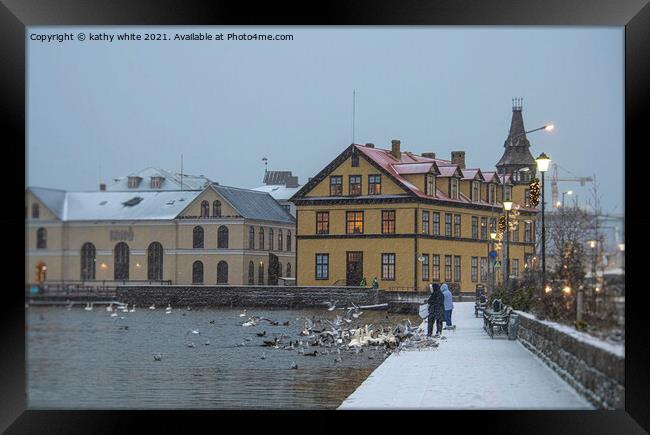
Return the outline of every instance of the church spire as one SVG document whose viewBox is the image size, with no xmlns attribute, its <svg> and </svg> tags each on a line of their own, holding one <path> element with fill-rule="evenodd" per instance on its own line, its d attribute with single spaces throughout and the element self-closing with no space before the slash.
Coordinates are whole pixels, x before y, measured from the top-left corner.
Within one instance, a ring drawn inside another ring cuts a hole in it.
<svg viewBox="0 0 650 435">
<path fill-rule="evenodd" d="M 511 173 L 524 167 L 529 167 L 533 172 L 535 167 L 535 161 L 529 149 L 530 143 L 526 136 L 522 113 L 523 107 L 523 98 L 512 98 L 512 115 L 510 129 L 504 144 L 505 151 L 496 166 L 500 173 Z"/>
</svg>

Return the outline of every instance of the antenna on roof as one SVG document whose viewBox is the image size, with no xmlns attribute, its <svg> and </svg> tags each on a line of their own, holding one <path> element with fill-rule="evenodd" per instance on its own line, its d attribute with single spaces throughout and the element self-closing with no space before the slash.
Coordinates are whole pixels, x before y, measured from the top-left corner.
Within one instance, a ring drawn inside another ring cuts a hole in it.
<svg viewBox="0 0 650 435">
<path fill-rule="evenodd" d="M 352 120 L 352 144 L 356 143 L 355 142 L 355 119 L 356 111 L 355 107 L 356 99 L 356 90 L 353 90 L 353 101 Z"/>
<path fill-rule="evenodd" d="M 183 191 L 183 155 L 181 152 L 181 162 L 180 179 L 181 183 L 180 188 L 181 191 Z"/>
</svg>

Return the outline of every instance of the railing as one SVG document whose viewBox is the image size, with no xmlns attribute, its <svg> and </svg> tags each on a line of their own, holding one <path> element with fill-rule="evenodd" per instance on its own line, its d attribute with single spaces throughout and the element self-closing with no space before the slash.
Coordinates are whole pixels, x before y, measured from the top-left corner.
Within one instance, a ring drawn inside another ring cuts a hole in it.
<svg viewBox="0 0 650 435">
<path fill-rule="evenodd" d="M 35 299 L 48 298 L 92 299 L 114 299 L 117 295 L 117 286 L 86 286 L 77 284 L 63 283 L 46 283 L 39 285 L 30 285 L 26 286 L 26 297 Z"/>
<path fill-rule="evenodd" d="M 37 286 L 66 285 L 88 287 L 101 287 L 134 284 L 163 285 L 171 285 L 173 280 L 48 280 L 40 284 L 32 284 Z"/>
</svg>

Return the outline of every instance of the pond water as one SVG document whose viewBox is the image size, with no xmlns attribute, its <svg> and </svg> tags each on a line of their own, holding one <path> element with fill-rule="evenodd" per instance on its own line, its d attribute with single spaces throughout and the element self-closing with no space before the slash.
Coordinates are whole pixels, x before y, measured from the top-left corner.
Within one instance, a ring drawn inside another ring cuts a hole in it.
<svg viewBox="0 0 650 435">
<path fill-rule="evenodd" d="M 337 355 L 304 356 L 295 350 L 260 346 L 284 332 L 292 340 L 298 340 L 305 321 L 295 319 L 309 317 L 332 319 L 342 311 L 304 310 L 248 310 L 246 317 L 240 317 L 241 309 L 173 309 L 170 315 L 163 309 L 138 308 L 132 313 L 119 312 L 115 318 L 102 306 L 96 306 L 93 311 L 85 311 L 80 305 L 74 308 L 29 306 L 26 318 L 27 405 L 31 409 L 150 409 L 155 408 L 252 409 L 336 409 L 385 358 L 382 348 L 367 348 L 363 353 L 343 352 L 339 363 L 334 360 Z M 391 326 L 408 318 L 414 323 L 421 321 L 413 316 L 366 310 L 356 322 L 360 327 L 366 324 Z M 251 327 L 241 326 L 252 314 L 281 322 L 290 321 L 289 326 L 270 326 L 267 321 Z M 261 338 L 255 333 L 267 331 L 267 337 Z M 163 355 L 160 361 L 154 361 L 154 353 Z M 290 369 L 293 361 L 298 365 L 298 370 Z M 320 352 L 321 348 L 309 347 L 306 352 L 316 349 Z"/>
</svg>

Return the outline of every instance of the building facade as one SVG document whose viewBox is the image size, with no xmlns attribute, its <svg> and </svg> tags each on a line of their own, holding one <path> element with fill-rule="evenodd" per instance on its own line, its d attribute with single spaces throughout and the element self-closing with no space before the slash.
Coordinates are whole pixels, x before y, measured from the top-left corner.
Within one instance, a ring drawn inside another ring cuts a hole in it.
<svg viewBox="0 0 650 435">
<path fill-rule="evenodd" d="M 265 193 L 208 183 L 202 190 L 181 190 L 141 189 L 137 186 L 93 192 L 73 192 L 33 187 L 26 190 L 26 257 L 25 278 L 27 284 L 62 281 L 104 282 L 167 281 L 175 284 L 272 285 L 293 277 L 295 272 L 295 219 L 269 195 Z"/>
<path fill-rule="evenodd" d="M 530 206 L 528 184 L 514 181 L 513 174 L 465 168 L 465 152 L 453 151 L 450 160 L 436 158 L 435 153 L 416 154 L 401 150 L 400 140 L 393 140 L 390 149 L 378 149 L 372 144 L 352 144 L 300 189 L 292 199 L 297 208 L 297 285 L 358 285 L 364 278 L 368 285 L 376 277 L 382 290 L 425 290 L 430 282 L 447 282 L 463 291 L 473 291 L 478 283 L 487 284 L 492 272 L 499 279 L 500 271 L 490 267 L 490 232 L 496 229 L 503 210 L 503 200 L 514 202 L 511 219 L 516 225 L 509 234 L 510 277 L 521 276 L 525 268 L 531 267 L 534 260 L 535 222 L 538 209 Z M 501 243 L 498 250 L 497 265 L 504 257 L 505 244 Z"/>
</svg>

